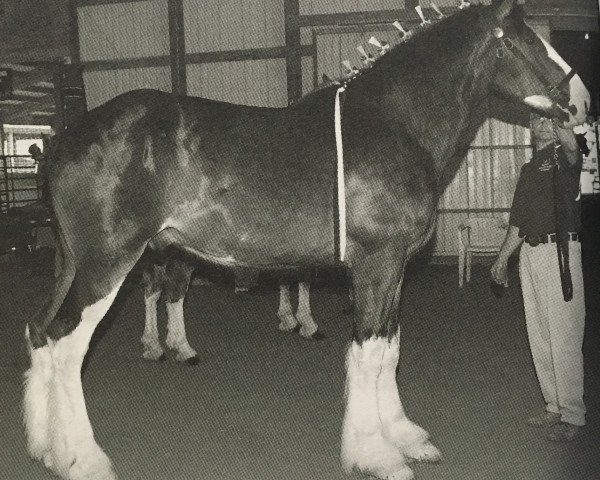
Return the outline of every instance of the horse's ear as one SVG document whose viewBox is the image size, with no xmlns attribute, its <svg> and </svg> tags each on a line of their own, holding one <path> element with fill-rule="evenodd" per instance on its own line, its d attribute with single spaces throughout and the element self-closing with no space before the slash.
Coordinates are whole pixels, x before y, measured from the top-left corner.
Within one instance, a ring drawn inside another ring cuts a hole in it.
<svg viewBox="0 0 600 480">
<path fill-rule="evenodd" d="M 492 5 L 495 11 L 495 16 L 497 20 L 501 21 L 509 15 L 516 3 L 516 0 L 492 0 Z"/>
</svg>

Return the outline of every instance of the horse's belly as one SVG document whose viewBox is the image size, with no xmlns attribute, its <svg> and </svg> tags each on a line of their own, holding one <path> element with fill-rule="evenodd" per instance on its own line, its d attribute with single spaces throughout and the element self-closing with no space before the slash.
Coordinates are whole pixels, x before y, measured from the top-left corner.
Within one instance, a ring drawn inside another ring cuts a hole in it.
<svg viewBox="0 0 600 480">
<path fill-rule="evenodd" d="M 226 263 L 262 266 L 330 264 L 334 262 L 335 246 L 332 211 L 323 206 L 319 209 L 295 209 L 287 207 L 248 201 L 237 205 L 216 204 L 175 216 L 167 224 L 181 233 L 181 240 L 185 246 L 199 255 L 219 259 Z"/>
</svg>

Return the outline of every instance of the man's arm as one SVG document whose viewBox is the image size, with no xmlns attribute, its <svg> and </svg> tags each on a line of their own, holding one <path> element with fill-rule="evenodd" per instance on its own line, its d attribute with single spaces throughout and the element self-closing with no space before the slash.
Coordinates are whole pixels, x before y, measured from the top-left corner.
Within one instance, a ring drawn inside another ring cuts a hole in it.
<svg viewBox="0 0 600 480">
<path fill-rule="evenodd" d="M 564 129 L 557 125 L 556 131 L 559 141 L 562 146 L 569 166 L 573 166 L 577 163 L 579 154 L 579 150 L 575 134 L 571 128 Z"/>
<path fill-rule="evenodd" d="M 523 238 L 519 237 L 519 228 L 513 225 L 509 225 L 509 227 L 498 257 L 491 270 L 492 279 L 495 283 L 507 285 L 507 268 L 509 257 L 523 242 Z"/>
</svg>

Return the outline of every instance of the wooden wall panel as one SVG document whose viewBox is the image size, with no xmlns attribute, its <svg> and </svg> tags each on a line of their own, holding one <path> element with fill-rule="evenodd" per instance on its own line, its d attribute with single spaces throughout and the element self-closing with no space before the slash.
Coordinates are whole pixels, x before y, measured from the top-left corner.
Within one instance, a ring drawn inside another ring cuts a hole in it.
<svg viewBox="0 0 600 480">
<path fill-rule="evenodd" d="M 153 88 L 168 92 L 171 92 L 171 79 L 169 67 L 149 67 L 144 68 L 83 72 L 84 82 L 88 109 L 93 108 L 122 93 L 132 90 L 142 88 Z"/>
<path fill-rule="evenodd" d="M 405 4 L 404 0 L 300 0 L 300 15 L 324 14 L 353 12 L 383 10 L 397 10 L 404 9 Z"/>
<path fill-rule="evenodd" d="M 213 51 L 276 47 L 285 45 L 284 14 L 283 0 L 245 0 L 241 2 L 237 0 L 184 0 L 185 43 L 187 53 L 209 52 Z"/>
<path fill-rule="evenodd" d="M 314 85 L 313 68 L 314 70 L 314 59 L 311 57 L 302 57 L 302 87 L 303 95 L 307 94 L 314 90 L 315 86 Z"/>
<path fill-rule="evenodd" d="M 155 0 L 139 2 L 119 3 L 82 7 L 78 7 L 78 18 L 81 61 L 108 60 L 162 56 L 169 54 L 168 18 L 167 5 L 167 0 Z"/>
<path fill-rule="evenodd" d="M 195 64 L 187 65 L 188 94 L 218 100 L 241 104 L 261 106 L 280 107 L 287 105 L 286 71 L 285 59 L 273 59 L 269 60 L 260 60 Z"/>
</svg>

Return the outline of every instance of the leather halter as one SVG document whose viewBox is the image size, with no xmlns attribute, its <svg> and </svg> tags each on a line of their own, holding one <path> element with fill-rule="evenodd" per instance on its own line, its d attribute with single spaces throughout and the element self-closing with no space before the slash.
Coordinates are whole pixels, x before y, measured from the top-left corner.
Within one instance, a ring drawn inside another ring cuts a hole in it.
<svg viewBox="0 0 600 480">
<path fill-rule="evenodd" d="M 560 81 L 553 85 L 546 81 L 544 77 L 534 63 L 530 61 L 519 47 L 512 41 L 510 37 L 505 36 L 501 28 L 497 27 L 493 31 L 494 36 L 499 40 L 499 46 L 497 47 L 496 54 L 497 58 L 504 58 L 504 47 L 515 56 L 529 64 L 538 80 L 547 88 L 548 96 L 557 103 L 562 94 L 560 89 L 569 83 L 571 79 L 578 73 L 572 68 Z M 572 115 L 578 112 L 574 112 L 571 111 Z"/>
</svg>

